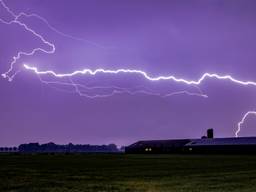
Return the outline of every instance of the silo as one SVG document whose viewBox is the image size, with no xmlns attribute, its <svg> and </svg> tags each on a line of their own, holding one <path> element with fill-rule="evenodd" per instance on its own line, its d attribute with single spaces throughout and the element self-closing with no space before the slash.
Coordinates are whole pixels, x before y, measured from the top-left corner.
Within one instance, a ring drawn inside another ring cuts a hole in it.
<svg viewBox="0 0 256 192">
<path fill-rule="evenodd" d="M 214 130 L 212 129 L 208 129 L 207 132 L 207 138 L 214 138 Z"/>
</svg>

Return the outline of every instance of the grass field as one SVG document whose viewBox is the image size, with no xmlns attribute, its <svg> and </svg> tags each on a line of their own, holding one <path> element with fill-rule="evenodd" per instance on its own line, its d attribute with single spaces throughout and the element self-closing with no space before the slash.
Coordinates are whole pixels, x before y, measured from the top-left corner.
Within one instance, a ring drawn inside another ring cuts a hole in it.
<svg viewBox="0 0 256 192">
<path fill-rule="evenodd" d="M 71 155 L 12 155 L 2 154 L 0 157 L 0 191 L 19 191 L 26 192 L 33 191 L 37 192 L 42 191 L 57 191 L 61 192 L 70 191 L 83 191 L 87 192 L 94 191 L 124 191 L 128 192 L 145 191 L 151 192 L 158 191 L 168 192 L 175 191 L 190 191 L 195 192 L 199 191 L 208 192 L 231 192 L 252 192 L 256 191 L 256 156 L 204 156 L 196 155 L 192 156 L 186 155 L 136 155 L 114 154 L 87 154 L 81 155 L 77 154 Z"/>
</svg>

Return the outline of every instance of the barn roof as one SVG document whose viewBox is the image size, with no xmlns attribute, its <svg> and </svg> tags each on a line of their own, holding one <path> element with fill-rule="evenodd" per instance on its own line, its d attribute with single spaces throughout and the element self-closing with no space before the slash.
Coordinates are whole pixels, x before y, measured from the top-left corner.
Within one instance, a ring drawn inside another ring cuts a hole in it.
<svg viewBox="0 0 256 192">
<path fill-rule="evenodd" d="M 139 141 L 129 146 L 130 147 L 143 147 L 147 146 L 162 147 L 173 146 L 171 147 L 176 146 L 183 146 L 191 141 L 190 139 L 176 139 L 172 140 L 151 140 Z"/>
<path fill-rule="evenodd" d="M 256 145 L 256 137 L 240 137 L 238 138 L 221 138 L 207 139 L 209 138 L 201 139 L 197 139 L 193 140 L 185 145 L 186 146 L 203 146 L 220 145 Z"/>
</svg>

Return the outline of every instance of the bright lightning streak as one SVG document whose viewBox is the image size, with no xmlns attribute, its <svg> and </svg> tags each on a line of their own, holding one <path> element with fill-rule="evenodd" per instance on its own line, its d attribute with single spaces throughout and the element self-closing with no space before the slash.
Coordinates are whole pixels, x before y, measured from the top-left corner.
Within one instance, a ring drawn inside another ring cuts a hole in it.
<svg viewBox="0 0 256 192">
<path fill-rule="evenodd" d="M 241 121 L 239 122 L 238 123 L 237 129 L 235 133 L 235 135 L 237 138 L 240 131 L 241 131 L 241 127 L 244 123 L 248 116 L 253 115 L 255 115 L 256 117 L 256 111 L 248 111 L 243 117 Z"/>
<path fill-rule="evenodd" d="M 38 70 L 38 68 L 29 66 L 30 65 L 24 64 L 24 68 L 28 70 L 32 71 L 38 75 L 51 75 L 57 78 L 71 77 L 73 76 L 80 75 L 84 75 L 88 74 L 89 75 L 93 75 L 93 76 L 99 73 L 111 74 L 128 73 L 134 74 L 138 74 L 142 76 L 146 79 L 151 81 L 170 80 L 177 82 L 182 83 L 189 85 L 200 85 L 205 79 L 210 78 L 215 78 L 221 80 L 228 80 L 237 84 L 248 86 L 251 85 L 256 86 L 256 82 L 250 81 L 244 81 L 238 80 L 229 75 L 226 75 L 222 76 L 222 75 L 206 73 L 202 75 L 203 76 L 196 81 L 183 79 L 181 78 L 177 78 L 174 76 L 161 76 L 153 77 L 149 75 L 145 72 L 140 70 L 126 69 L 108 70 L 102 69 L 100 68 L 95 70 L 87 69 L 79 70 L 69 73 L 57 73 L 51 70 L 43 71 Z"/>
</svg>

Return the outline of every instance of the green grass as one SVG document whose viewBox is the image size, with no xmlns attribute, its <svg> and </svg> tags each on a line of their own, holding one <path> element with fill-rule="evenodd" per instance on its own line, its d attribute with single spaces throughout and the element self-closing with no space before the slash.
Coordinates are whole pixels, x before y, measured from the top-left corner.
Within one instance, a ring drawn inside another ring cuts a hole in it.
<svg viewBox="0 0 256 192">
<path fill-rule="evenodd" d="M 2 154 L 0 157 L 0 191 L 13 191 L 28 192 L 33 191 L 37 192 L 44 191 L 56 191 L 60 192 L 71 191 L 83 191 L 87 192 L 94 191 L 113 191 L 138 192 L 142 191 L 152 192 L 157 191 L 170 192 L 175 191 L 182 192 L 187 191 L 196 192 L 200 191 L 207 192 L 252 192 L 256 191 L 256 156 L 218 156 L 196 155 L 192 156 L 188 155 L 136 155 L 114 154 L 86 154 L 82 155 L 78 154 L 72 155 L 7 155 Z"/>
</svg>

